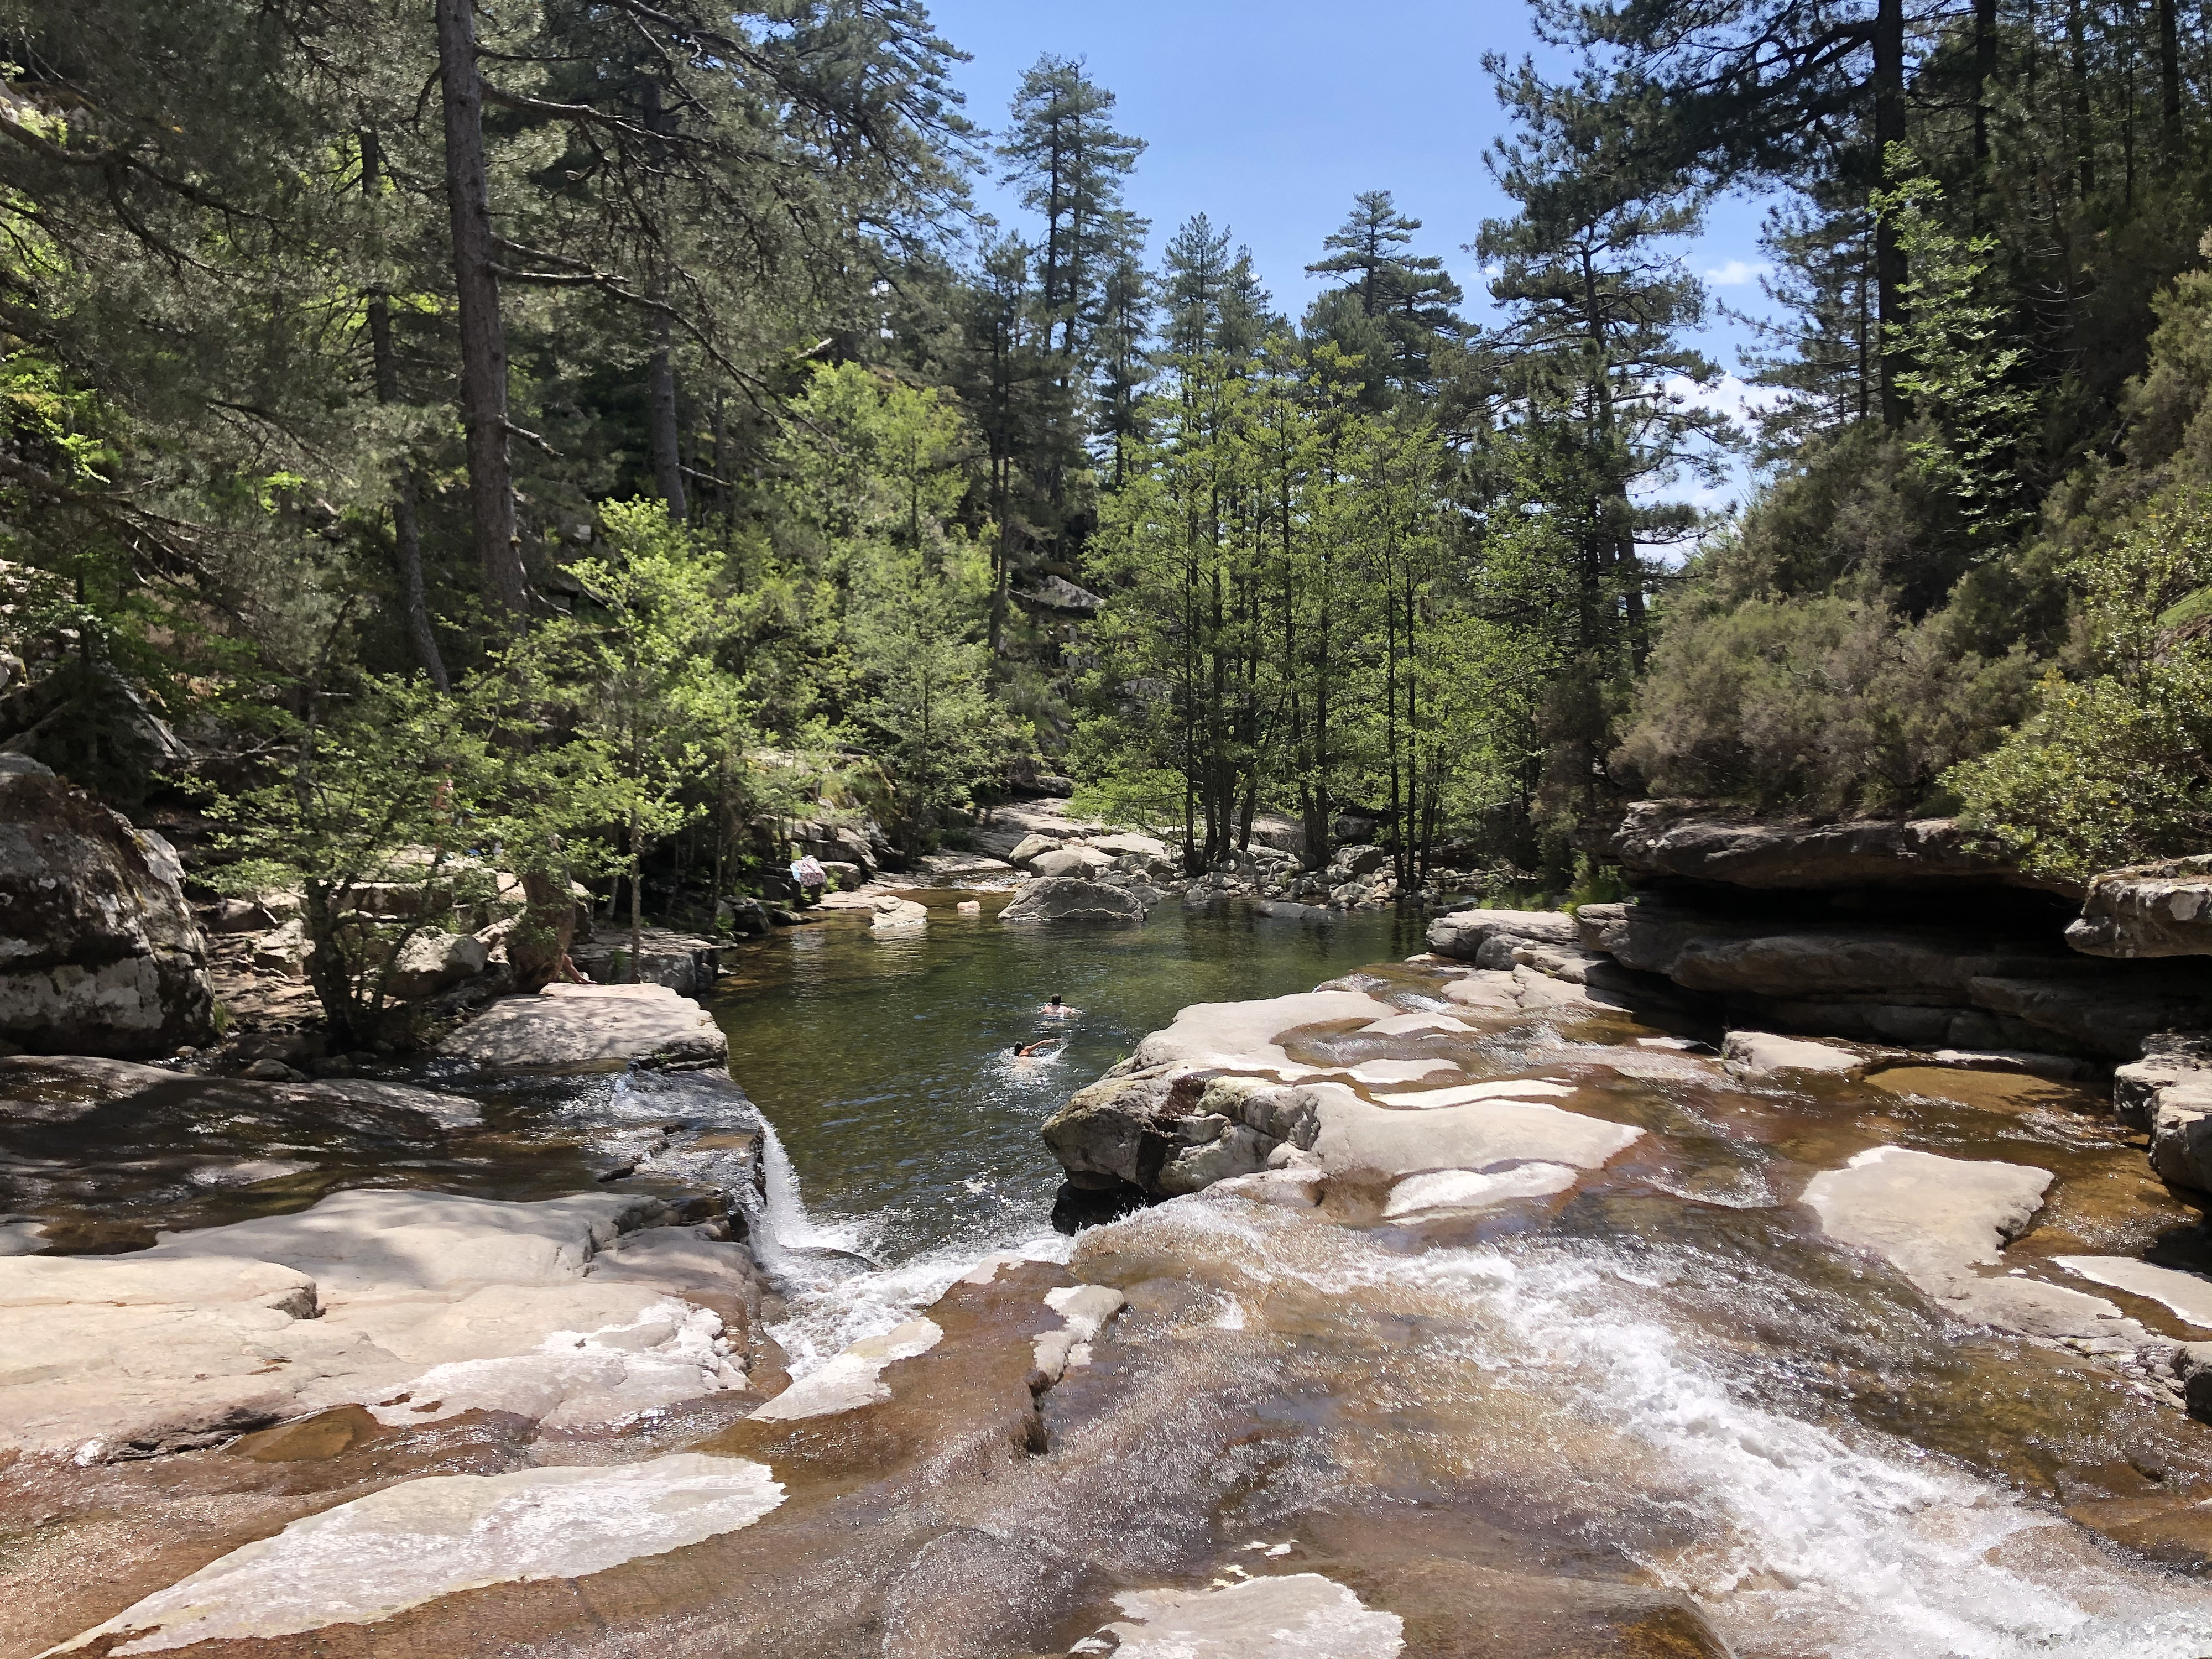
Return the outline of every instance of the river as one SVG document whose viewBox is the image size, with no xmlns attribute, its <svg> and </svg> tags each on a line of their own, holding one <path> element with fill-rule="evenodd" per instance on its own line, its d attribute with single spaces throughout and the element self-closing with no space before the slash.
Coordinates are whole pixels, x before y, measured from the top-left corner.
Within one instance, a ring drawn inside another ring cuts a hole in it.
<svg viewBox="0 0 2212 1659">
<path fill-rule="evenodd" d="M 1536 1073 L 1576 1091 L 1574 1109 L 1644 1129 L 1637 1148 L 1565 1195 L 1437 1226 L 1324 1227 L 1252 1206 L 1178 1202 L 1070 1242 L 1049 1224 L 1059 1173 L 1036 1135 L 1044 1117 L 1186 1004 L 1297 992 L 1419 949 L 1413 927 L 1387 915 L 1314 925 L 1169 910 L 1130 933 L 1019 933 L 955 914 L 952 892 L 932 894 L 927 933 L 885 939 L 840 918 L 732 951 L 713 1009 L 732 1039 L 732 1069 L 775 1127 L 769 1258 L 789 1297 L 775 1329 L 799 1372 L 922 1309 L 980 1256 L 1010 1250 L 1134 1286 L 1118 1387 L 1170 1415 L 1199 1409 L 1210 1445 L 1278 1448 L 1286 1470 L 1233 1500 L 1191 1495 L 1184 1446 L 1152 1447 L 1127 1405 L 1054 1419 L 1054 1494 L 1109 1488 L 1167 1539 L 1193 1507 L 1257 1536 L 1333 1489 L 1383 1491 L 1426 1513 L 1432 1541 L 1479 1516 L 1488 1548 L 1571 1577 L 1583 1559 L 1689 1594 L 1740 1655 L 2191 1659 L 2212 1651 L 2212 1592 L 2112 1546 L 2173 1558 L 2168 1516 L 2176 1494 L 2212 1491 L 2208 1431 L 2083 1360 L 2014 1339 L 1964 1339 L 1906 1286 L 1824 1241 L 1792 1197 L 1811 1174 L 1883 1143 L 2041 1164 L 2061 1176 L 2041 1223 L 2006 1259 L 2056 1281 L 2066 1250 L 2161 1251 L 2178 1266 L 2208 1266 L 2200 1222 L 2154 1186 L 2091 1092 L 2027 1079 L 1903 1073 L 1875 1084 L 1741 1090 L 1625 1029 L 1601 1042 L 1534 1026 L 1431 1043 L 1477 1076 Z M 1054 1520 L 1054 1547 L 1129 1559 L 1128 1521 L 1070 1512 Z M 1064 1051 L 1046 1062 L 1010 1060 L 1006 1048 L 1057 1030 L 1036 1010 L 1054 992 L 1080 1010 Z M 1409 1007 L 1443 1006 L 1387 965 L 1363 981 Z M 2127 1311 L 2181 1338 L 2197 1333 L 2132 1300 Z M 1302 1060 L 1346 1064 L 1358 1053 L 1318 1040 Z"/>
</svg>

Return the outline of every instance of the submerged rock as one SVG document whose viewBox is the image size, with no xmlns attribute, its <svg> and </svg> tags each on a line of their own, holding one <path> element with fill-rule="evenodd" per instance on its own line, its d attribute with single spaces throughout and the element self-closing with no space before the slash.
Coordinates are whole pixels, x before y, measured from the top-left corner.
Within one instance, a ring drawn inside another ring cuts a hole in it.
<svg viewBox="0 0 2212 1659">
<path fill-rule="evenodd" d="M 1299 1573 L 1254 1578 L 1224 1588 L 1190 1591 L 1166 1589 L 1124 1593 L 1115 1599 L 1124 1619 L 1104 1628 L 1095 1647 L 1082 1644 L 1075 1651 L 1118 1654 L 1123 1659 L 1179 1659 L 1202 1655 L 1210 1659 L 1289 1659 L 1295 1655 L 1327 1656 L 1327 1659 L 1394 1659 L 1405 1652 L 1404 1622 L 1397 1614 L 1367 1608 L 1352 1590 L 1318 1574 Z"/>
<path fill-rule="evenodd" d="M 0 1040 L 37 1052 L 144 1058 L 211 1040 L 215 1026 L 204 942 L 181 890 L 182 868 L 169 844 L 48 775 L 9 771 L 0 777 Z"/>
</svg>

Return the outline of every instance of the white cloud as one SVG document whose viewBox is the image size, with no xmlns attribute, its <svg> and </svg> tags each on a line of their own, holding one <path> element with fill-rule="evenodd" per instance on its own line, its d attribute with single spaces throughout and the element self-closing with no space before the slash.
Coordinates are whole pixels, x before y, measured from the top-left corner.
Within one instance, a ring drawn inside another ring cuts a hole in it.
<svg viewBox="0 0 2212 1659">
<path fill-rule="evenodd" d="M 1782 388 L 1750 385 L 1734 374 L 1725 373 L 1711 385 L 1701 386 L 1685 376 L 1673 376 L 1663 384 L 1663 392 L 1683 404 L 1720 412 L 1738 423 L 1746 425 L 1755 412 L 1769 410 L 1785 400 L 1789 394 Z"/>
<path fill-rule="evenodd" d="M 1765 261 L 1750 262 L 1739 258 L 1731 258 L 1720 266 L 1707 269 L 1705 273 L 1705 279 L 1717 286 L 1727 287 L 1747 286 L 1771 270 L 1771 265 Z"/>
</svg>

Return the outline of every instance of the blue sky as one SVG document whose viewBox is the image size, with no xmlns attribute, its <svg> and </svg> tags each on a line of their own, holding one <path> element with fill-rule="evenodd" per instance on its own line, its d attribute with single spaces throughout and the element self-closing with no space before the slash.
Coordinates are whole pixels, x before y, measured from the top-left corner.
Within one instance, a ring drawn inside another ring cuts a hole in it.
<svg viewBox="0 0 2212 1659">
<path fill-rule="evenodd" d="M 1201 210 L 1248 245 L 1279 308 L 1297 317 L 1320 286 L 1303 271 L 1363 189 L 1391 189 L 1401 210 L 1424 221 L 1416 251 L 1443 256 L 1468 295 L 1468 314 L 1479 319 L 1487 308 L 1475 259 L 1463 246 L 1508 206 L 1484 165 L 1484 153 L 1506 125 L 1481 62 L 1486 52 L 1541 52 L 1520 0 L 1485 4 L 1397 0 L 1389 4 L 1242 0 L 933 0 L 931 14 L 945 38 L 973 57 L 955 76 L 974 121 L 997 129 L 1023 72 L 1044 52 L 1085 58 L 1094 77 L 1116 94 L 1118 125 L 1149 143 L 1127 191 L 1130 207 L 1152 220 L 1154 251 L 1181 221 Z M 1758 203 L 1723 203 L 1686 258 L 1717 300 L 1758 309 Z M 1701 343 L 1724 368 L 1735 368 L 1740 328 L 1718 320 Z M 1009 193 L 986 182 L 978 202 L 1015 226 L 1022 218 Z"/>
</svg>

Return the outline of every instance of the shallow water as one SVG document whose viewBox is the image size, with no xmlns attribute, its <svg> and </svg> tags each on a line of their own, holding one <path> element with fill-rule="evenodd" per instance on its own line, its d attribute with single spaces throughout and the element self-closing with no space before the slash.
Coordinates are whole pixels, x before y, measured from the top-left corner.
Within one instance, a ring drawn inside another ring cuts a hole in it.
<svg viewBox="0 0 2212 1659">
<path fill-rule="evenodd" d="M 1000 927 L 993 917 L 1007 896 L 945 890 L 912 893 L 932 910 L 925 933 L 876 936 L 861 917 L 841 914 L 723 951 L 724 974 L 708 1006 L 731 1039 L 730 1071 L 775 1129 L 769 1156 L 777 1244 L 856 1253 L 887 1271 L 860 1276 L 837 1257 L 784 1258 L 775 1264 L 791 1293 L 793 1319 L 776 1329 L 801 1372 L 853 1340 L 896 1323 L 983 1254 L 1003 1249 L 1054 1257 L 1066 1248 L 1050 1224 L 1060 1174 L 1037 1129 L 1066 1100 L 1190 1003 L 1262 998 L 1297 992 L 1358 966 L 1421 950 L 1419 920 L 1374 912 L 1324 924 L 1164 907 L 1141 928 L 1037 929 Z M 1066 1045 L 1048 1059 L 1012 1060 L 1010 1047 L 1061 1036 Z M 1036 1012 L 1055 993 L 1079 1014 L 1055 1020 Z M 974 896 L 984 902 L 981 917 L 958 915 L 956 903 Z"/>
<path fill-rule="evenodd" d="M 1689 1595 L 1742 1655 L 2192 1659 L 2212 1651 L 2212 1589 L 2116 1547 L 2130 1504 L 2195 1510 L 2212 1493 L 2212 1434 L 2084 1360 L 2020 1340 L 1959 1331 L 1907 1284 L 1826 1242 L 1795 1197 L 1812 1174 L 1887 1141 L 2054 1170 L 2051 1206 L 2008 1260 L 2065 1283 L 2046 1257 L 2083 1247 L 2212 1265 L 2200 1219 L 2156 1188 L 2094 1094 L 2025 1079 L 1911 1073 L 1863 1084 L 1745 1087 L 1695 1056 L 1634 1046 L 1641 1028 L 1513 1019 L 1391 1045 L 1394 1053 L 1453 1059 L 1474 1079 L 1531 1072 L 1574 1088 L 1570 1109 L 1644 1127 L 1646 1139 L 1571 1190 L 1469 1218 L 1379 1226 L 1376 1198 L 1334 1197 L 1325 1219 L 1224 1198 L 1181 1200 L 1066 1241 L 1048 1230 L 1058 1172 L 1036 1134 L 1043 1118 L 1186 1003 L 1276 995 L 1349 974 L 1401 1006 L 1442 1006 L 1431 975 L 1394 963 L 1420 946 L 1411 925 L 1361 917 L 1328 932 L 1243 917 L 1165 915 L 1139 933 L 1034 935 L 952 918 L 946 894 L 926 937 L 884 941 L 848 921 L 750 946 L 716 1001 L 739 1079 L 782 1136 L 770 1154 L 772 1261 L 791 1298 L 777 1332 L 800 1371 L 924 1306 L 980 1255 L 996 1249 L 1068 1261 L 1078 1276 L 1127 1290 L 1132 1308 L 1092 1375 L 1048 1400 L 1054 1472 L 1026 1501 L 1057 1547 L 1144 1573 L 1200 1571 L 1224 1539 L 1304 1528 L 1365 1494 L 1504 1529 L 1528 1563 L 1589 1559 Z M 1003 1048 L 1047 1030 L 1033 1010 L 1054 989 L 1085 1011 L 1064 1054 L 1045 1066 L 1008 1065 Z M 1380 1052 L 1376 1039 L 1317 1029 L 1285 1042 L 1295 1060 L 1346 1066 Z M 1096 1474 L 1120 1494 L 1110 1517 L 1085 1512 Z M 2131 1316 L 2185 1337 L 2154 1305 L 2120 1297 Z M 1128 1534 L 1135 1514 L 1162 1559 L 1150 1562 Z M 1144 1418 L 1164 1413 L 1176 1431 L 1157 1446 Z M 1203 1496 L 1194 1467 L 1233 1487 Z"/>
</svg>

